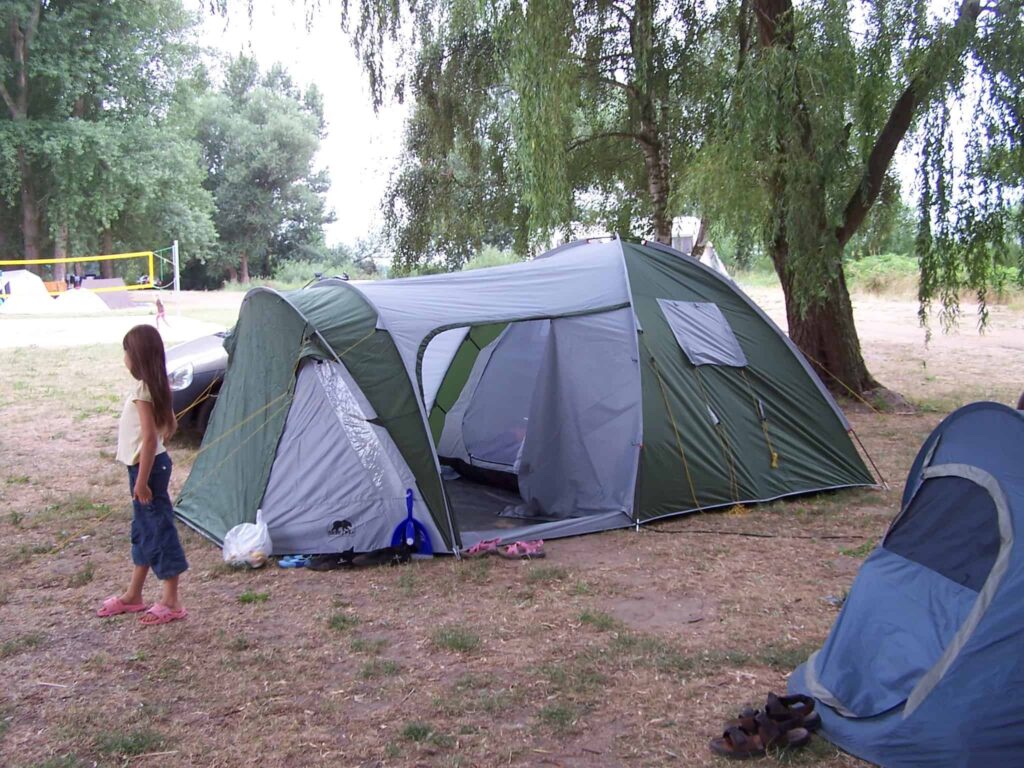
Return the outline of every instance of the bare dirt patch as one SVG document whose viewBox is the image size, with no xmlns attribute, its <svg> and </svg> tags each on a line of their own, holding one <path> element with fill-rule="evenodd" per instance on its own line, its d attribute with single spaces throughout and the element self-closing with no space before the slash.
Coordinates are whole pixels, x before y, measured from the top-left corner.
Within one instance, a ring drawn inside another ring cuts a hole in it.
<svg viewBox="0 0 1024 768">
<path fill-rule="evenodd" d="M 891 487 L 826 494 L 727 513 L 695 515 L 646 528 L 549 542 L 543 562 L 437 559 L 401 567 L 321 574 L 272 568 L 244 573 L 224 567 L 217 549 L 188 530 L 182 533 L 191 566 L 182 583 L 191 619 L 159 628 L 142 628 L 132 616 L 103 621 L 91 617 L 101 599 L 121 588 L 129 567 L 127 478 L 111 459 L 121 392 L 128 382 L 117 343 L 81 348 L 6 350 L 0 372 L 0 657 L 8 681 L 0 694 L 0 763 L 13 766 L 242 766 L 688 766 L 715 765 L 706 742 L 737 709 L 785 686 L 786 675 L 822 642 L 862 560 L 896 513 L 905 474 L 923 438 L 951 407 L 982 397 L 1014 403 L 1024 383 L 1024 314 L 999 311 L 986 335 L 937 336 L 926 347 L 911 302 L 857 299 L 868 365 L 882 381 L 925 408 L 909 416 L 850 406 L 851 421 Z M 817 740 L 792 762 L 834 767 L 863 765 Z M 170 446 L 176 464 L 173 487 L 181 487 L 198 447 L 185 437 Z M 779 316 L 778 296 L 758 296 Z M 225 307 L 197 306 L 196 312 L 222 312 Z"/>
</svg>

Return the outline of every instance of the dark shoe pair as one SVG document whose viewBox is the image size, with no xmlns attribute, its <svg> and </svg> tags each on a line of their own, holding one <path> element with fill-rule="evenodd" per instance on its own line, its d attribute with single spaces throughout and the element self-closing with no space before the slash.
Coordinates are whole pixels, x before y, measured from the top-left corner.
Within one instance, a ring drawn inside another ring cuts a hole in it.
<svg viewBox="0 0 1024 768">
<path fill-rule="evenodd" d="M 810 740 L 811 733 L 819 728 L 821 723 L 820 713 L 814 712 L 815 702 L 813 698 L 801 695 L 779 697 L 769 692 L 764 711 L 744 709 L 737 718 L 727 723 L 722 737 L 711 741 L 708 746 L 715 754 L 732 759 L 745 759 L 763 756 L 770 748 L 800 748 Z"/>
</svg>

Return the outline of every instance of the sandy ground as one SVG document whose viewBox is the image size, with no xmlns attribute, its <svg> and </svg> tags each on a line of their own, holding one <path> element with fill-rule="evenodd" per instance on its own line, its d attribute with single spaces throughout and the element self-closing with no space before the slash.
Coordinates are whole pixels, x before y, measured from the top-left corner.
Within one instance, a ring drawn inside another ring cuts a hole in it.
<svg viewBox="0 0 1024 768">
<path fill-rule="evenodd" d="M 787 674 L 823 641 L 861 562 L 897 511 L 905 474 L 922 440 L 951 408 L 982 397 L 1013 403 L 1024 385 L 1024 313 L 996 308 L 985 336 L 966 329 L 925 343 L 913 302 L 860 297 L 855 303 L 866 359 L 874 375 L 921 407 L 913 414 L 877 413 L 858 403 L 844 403 L 851 422 L 891 487 L 813 496 L 727 513 L 689 516 L 646 528 L 549 542 L 544 561 L 471 560 L 458 563 L 449 558 L 354 573 L 227 569 L 217 548 L 187 530 L 182 535 L 191 566 L 181 585 L 191 618 L 159 629 L 143 628 L 131 616 L 100 622 L 91 612 L 127 576 L 129 508 L 124 473 L 111 459 L 121 390 L 127 383 L 115 332 L 108 344 L 53 352 L 29 347 L 6 349 L 0 375 L 0 654 L 6 684 L 0 691 L 0 765 L 20 768 L 106 766 L 437 766 L 448 768 L 507 766 L 707 766 L 725 764 L 709 755 L 706 743 L 739 708 L 785 688 Z M 865 765 L 816 738 L 804 751 L 769 758 L 784 763 L 850 768 Z M 184 435 L 169 446 L 175 461 L 174 490 L 184 481 L 199 445 Z M 184 314 L 236 308 L 240 294 L 190 297 Z M 782 309 L 779 293 L 760 289 L 753 294 L 777 318 Z"/>
<path fill-rule="evenodd" d="M 161 294 L 166 313 L 166 322 L 156 323 L 155 294 L 136 292 L 132 297 L 136 305 L 135 310 L 120 310 L 91 315 L 0 316 L 0 349 L 27 347 L 62 348 L 101 344 L 119 343 L 127 331 L 136 324 L 157 325 L 166 344 L 175 344 L 223 330 L 225 324 L 205 321 L 188 316 L 189 312 L 199 308 L 237 310 L 244 295 L 240 292 L 183 292 L 177 300 L 168 294 Z"/>
</svg>

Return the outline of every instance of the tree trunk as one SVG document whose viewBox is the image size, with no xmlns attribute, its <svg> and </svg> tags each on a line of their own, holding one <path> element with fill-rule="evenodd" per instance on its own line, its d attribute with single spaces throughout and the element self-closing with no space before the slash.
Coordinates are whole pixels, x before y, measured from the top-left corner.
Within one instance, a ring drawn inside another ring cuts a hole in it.
<svg viewBox="0 0 1024 768">
<path fill-rule="evenodd" d="M 818 372 L 826 387 L 837 392 L 862 392 L 879 387 L 864 363 L 842 264 L 842 246 L 828 226 L 825 208 L 826 191 L 822 179 L 820 190 L 795 190 L 790 188 L 782 168 L 793 163 L 815 165 L 815 140 L 807 106 L 801 93 L 798 79 L 794 76 L 791 80 L 797 90 L 793 99 L 792 127 L 797 137 L 778 135 L 772 137 L 777 167 L 769 183 L 771 209 L 775 212 L 774 235 L 768 249 L 784 293 L 789 336 Z M 802 242 L 801 248 L 816 248 L 814 253 L 801 253 L 803 260 L 817 259 L 816 272 L 827 276 L 822 287 L 824 295 L 807 296 L 807 290 L 798 292 L 794 271 L 799 266 L 791 265 L 791 243 L 786 228 L 786 212 L 792 205 L 801 205 L 808 220 L 815 222 L 819 235 L 816 243 Z M 792 0 L 753 0 L 759 35 L 759 43 L 762 48 L 783 47 L 792 53 L 796 50 Z"/>
<path fill-rule="evenodd" d="M 62 225 L 59 230 L 53 245 L 53 259 L 62 259 L 67 258 L 67 253 L 66 246 L 68 239 L 68 229 L 66 225 Z M 67 265 L 62 263 L 53 264 L 53 280 L 60 282 L 66 280 L 67 270 Z"/>
<path fill-rule="evenodd" d="M 826 296 L 810 304 L 802 304 L 794 289 L 792 272 L 787 269 L 789 253 L 788 244 L 784 238 L 776 238 L 769 250 L 784 293 L 789 337 L 805 355 L 829 390 L 844 394 L 866 392 L 880 386 L 870 374 L 864 362 L 854 321 L 852 306 L 841 263 L 841 249 L 836 248 L 832 257 L 836 278 L 825 283 Z"/>
<path fill-rule="evenodd" d="M 24 148 L 19 148 L 17 153 L 19 170 L 21 177 L 21 204 L 23 247 L 24 260 L 35 260 L 41 258 L 37 199 L 32 181 L 31 169 L 27 160 Z M 39 273 L 39 265 L 32 265 L 28 268 L 35 272 Z"/>
<path fill-rule="evenodd" d="M 29 19 L 24 24 L 12 13 L 8 21 L 8 34 L 13 54 L 14 94 L 9 92 L 4 81 L 0 79 L 0 94 L 14 122 L 24 122 L 28 116 L 28 67 L 29 51 L 38 26 L 42 4 L 34 1 Z M 31 166 L 23 145 L 17 148 L 18 171 L 21 177 L 22 231 L 24 246 L 24 259 L 29 260 L 40 259 L 40 246 L 37 199 L 32 181 Z M 39 265 L 28 265 L 31 271 L 40 273 Z"/>
<path fill-rule="evenodd" d="M 228 265 L 226 268 L 228 280 L 230 282 L 238 282 L 238 273 L 236 268 L 232 265 Z"/>
<path fill-rule="evenodd" d="M 699 226 L 690 255 L 695 258 L 700 259 L 704 251 L 708 241 L 708 230 L 707 219 L 702 216 L 699 222 Z"/>
<path fill-rule="evenodd" d="M 114 248 L 112 231 L 106 227 L 101 234 L 101 247 L 104 255 L 108 255 L 112 254 Z M 103 259 L 100 263 L 101 277 L 107 279 L 114 278 L 114 266 L 113 261 Z"/>
<path fill-rule="evenodd" d="M 243 251 L 240 258 L 239 281 L 243 284 L 247 284 L 250 282 L 248 253 Z"/>
<path fill-rule="evenodd" d="M 670 188 L 668 171 L 661 143 L 653 129 L 644 132 L 645 138 L 640 144 L 643 152 L 648 182 L 648 188 L 652 204 L 652 219 L 656 241 L 670 246 L 672 242 L 672 222 L 667 213 L 667 206 Z"/>
</svg>

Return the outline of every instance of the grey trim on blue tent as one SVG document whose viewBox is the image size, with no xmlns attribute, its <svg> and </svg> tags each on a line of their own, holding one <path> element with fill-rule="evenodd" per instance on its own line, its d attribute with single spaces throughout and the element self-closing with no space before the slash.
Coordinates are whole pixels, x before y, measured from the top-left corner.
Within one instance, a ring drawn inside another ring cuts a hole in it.
<svg viewBox="0 0 1024 768">
<path fill-rule="evenodd" d="M 857 715 L 845 707 L 819 680 L 816 669 L 816 662 L 820 649 L 811 654 L 804 666 L 805 674 L 804 684 L 809 694 L 814 698 L 830 707 L 845 717 L 857 719 Z"/>
<path fill-rule="evenodd" d="M 880 546 L 884 546 L 886 539 L 909 510 L 914 498 L 926 480 L 941 477 L 959 477 L 974 483 L 988 492 L 996 508 L 1000 539 L 999 552 L 986 580 L 971 610 L 937 662 L 921 678 L 907 697 L 902 714 L 904 719 L 910 716 L 936 687 L 973 634 L 991 603 L 1007 571 L 1014 538 L 1013 527 L 1007 498 L 997 479 L 989 473 L 971 465 L 956 463 L 929 466 L 921 472 L 918 486 L 890 527 Z M 804 682 L 808 693 L 845 717 L 855 718 L 859 717 L 845 707 L 832 692 L 825 687 L 818 678 L 816 663 L 819 651 L 815 651 L 809 658 L 804 668 Z M 929 451 L 927 459 L 931 458 L 933 451 Z"/>
<path fill-rule="evenodd" d="M 939 660 L 922 678 L 909 695 L 903 713 L 904 718 L 910 716 L 931 692 L 948 670 L 977 627 L 989 606 L 1007 570 L 1014 538 L 1013 527 L 1007 498 L 997 479 L 991 474 L 971 465 L 961 464 L 943 464 L 925 469 L 922 473 L 923 480 L 939 477 L 961 477 L 977 484 L 989 493 L 996 507 L 1000 537 L 1000 547 L 995 563 L 969 614 Z"/>
</svg>

